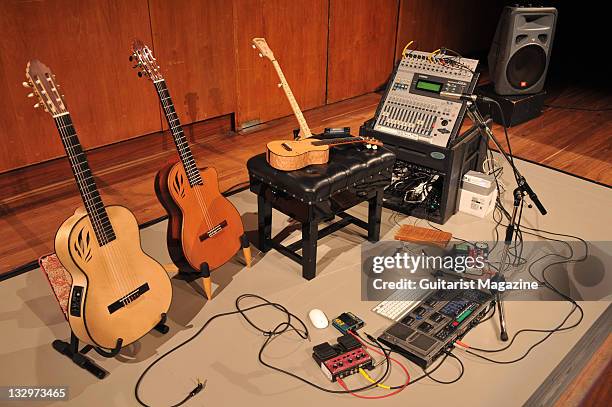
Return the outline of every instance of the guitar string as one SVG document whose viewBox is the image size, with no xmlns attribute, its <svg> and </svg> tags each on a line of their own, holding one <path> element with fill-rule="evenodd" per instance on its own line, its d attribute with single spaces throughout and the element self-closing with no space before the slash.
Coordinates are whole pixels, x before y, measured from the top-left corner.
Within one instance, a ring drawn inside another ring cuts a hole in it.
<svg viewBox="0 0 612 407">
<path fill-rule="evenodd" d="M 77 147 L 72 145 L 69 137 L 76 136 L 76 132 L 71 124 L 65 121 L 65 115 L 56 117 L 59 125 L 57 126 L 61 136 L 65 139 L 64 143 L 77 181 L 82 186 L 82 195 L 86 209 L 90 205 L 94 202 L 90 195 L 89 190 L 84 187 L 86 180 L 80 167 L 79 163 L 76 162 L 76 151 Z M 120 295 L 122 288 L 116 272 L 111 262 L 109 270 L 105 268 L 105 274 L 111 282 L 111 288 L 115 293 L 115 295 Z M 95 233 L 96 229 L 102 230 L 103 226 L 102 222 L 97 215 L 95 211 L 87 211 L 93 228 Z M 106 251 L 102 249 L 101 241 L 98 242 L 104 263 L 110 263 Z M 70 134 L 68 130 L 70 126 L 73 128 L 73 134 Z M 98 239 L 98 235 L 95 234 L 96 239 Z M 113 277 L 109 276 L 109 271 Z M 79 164 L 79 168 L 75 167 Z"/>
<path fill-rule="evenodd" d="M 190 151 L 188 145 L 184 139 L 179 141 L 176 130 L 184 135 L 175 108 L 174 111 L 169 113 L 169 108 L 173 106 L 167 86 L 165 90 L 168 98 L 164 98 L 162 93 L 164 90 L 160 85 L 166 81 L 154 82 L 162 105 L 172 133 L 179 152 L 186 147 L 192 159 L 191 164 L 192 167 L 189 171 L 183 160 L 183 166 L 188 176 L 190 171 L 194 174 L 195 173 L 201 180 L 201 176 L 195 162 L 193 155 Z M 203 214 L 207 225 L 208 231 L 210 231 L 214 225 L 209 213 L 205 198 L 201 195 L 200 190 L 196 186 L 201 184 L 195 181 L 193 186 L 190 181 L 190 184 L 198 202 L 199 207 Z M 178 126 L 172 126 L 170 123 L 169 117 L 171 113 L 174 113 L 176 117 L 175 121 L 179 122 Z M 166 102 L 170 99 L 170 103 Z"/>
<path fill-rule="evenodd" d="M 114 264 L 110 259 L 106 247 L 108 247 L 108 239 L 103 222 L 100 218 L 95 208 L 96 203 L 93 197 L 89 196 L 93 193 L 87 188 L 87 182 L 84 176 L 84 171 L 77 171 L 74 165 L 75 173 L 77 180 L 83 187 L 84 192 L 82 193 L 86 209 L 88 205 L 93 208 L 87 212 L 95 232 L 97 228 L 100 232 L 96 234 L 96 239 L 100 239 L 98 242 L 104 263 L 108 264 L 112 275 L 111 284 L 116 295 L 120 295 L 127 287 L 123 283 L 119 277 L 119 273 Z M 71 123 L 66 123 L 63 116 L 58 118 L 62 125 L 60 129 L 61 134 L 76 138 L 78 143 L 78 137 L 76 137 L 76 131 Z M 68 153 L 72 154 L 72 159 L 76 160 L 77 147 L 72 145 L 69 139 L 66 141 Z M 63 131 L 68 130 L 69 126 L 73 128 L 73 135 Z M 108 278 L 108 273 L 105 273 Z M 89 171 L 92 177 L 91 171 Z"/>
<path fill-rule="evenodd" d="M 184 139 L 179 140 L 175 131 L 177 130 L 184 135 L 179 121 L 179 126 L 172 126 L 169 118 L 170 114 L 174 113 L 176 117 L 174 120 L 178 121 L 178 115 L 175 110 L 169 113 L 168 109 L 173 106 L 167 86 L 165 90 L 167 97 L 163 97 L 162 91 L 165 91 L 161 86 L 162 81 L 155 83 L 161 103 L 164 109 L 169 126 L 178 149 L 180 153 L 186 154 L 185 147 L 187 147 L 186 151 L 190 153 L 191 158 L 193 159 L 193 155 L 190 151 Z M 207 207 L 205 202 L 199 193 L 199 189 L 194 187 L 200 184 L 195 181 L 193 186 L 190 178 L 190 185 L 193 190 L 201 210 L 205 218 L 205 221 L 209 230 L 213 227 L 213 223 L 208 213 Z M 190 173 L 195 175 L 201 177 L 194 160 L 190 162 L 190 163 L 193 168 L 187 167 L 184 160 L 182 160 L 183 166 L 188 177 L 194 177 Z M 167 100 L 171 100 L 168 104 Z M 158 88 L 158 83 L 160 84 Z"/>
<path fill-rule="evenodd" d="M 115 295 L 119 295 L 124 306 L 132 302 L 131 297 L 124 299 L 122 298 L 133 291 L 133 287 L 137 287 L 137 282 L 132 274 L 128 272 L 128 262 L 121 247 L 114 244 L 109 240 L 108 233 L 100 216 L 97 212 L 98 208 L 94 198 L 89 195 L 95 192 L 89 191 L 86 179 L 83 175 L 83 171 L 78 171 L 80 176 L 79 180 L 86 188 L 85 199 L 93 208 L 90 214 L 90 219 L 94 217 L 94 223 L 103 235 L 104 243 L 100 247 L 104 260 L 110 267 L 114 278 L 112 284 L 118 287 L 118 292 L 115 288 Z M 80 145 L 76 131 L 72 122 L 68 123 L 64 123 L 64 115 L 59 118 L 64 124 L 64 129 L 68 130 L 68 127 L 72 127 L 72 135 Z M 117 237 L 114 231 L 113 226 L 107 213 L 107 221 L 116 239 Z M 100 200 L 99 203 L 106 210 L 98 191 L 94 180 L 93 184 Z M 70 145 L 70 152 L 76 157 L 75 153 L 77 146 Z M 94 179 L 86 159 L 84 161 L 89 171 L 89 176 Z M 117 265 L 115 261 L 119 261 Z"/>
</svg>

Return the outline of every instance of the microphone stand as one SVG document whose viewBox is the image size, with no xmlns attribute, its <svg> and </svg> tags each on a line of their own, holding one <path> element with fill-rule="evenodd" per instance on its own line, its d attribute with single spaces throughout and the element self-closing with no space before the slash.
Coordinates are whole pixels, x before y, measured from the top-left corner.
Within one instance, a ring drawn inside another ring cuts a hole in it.
<svg viewBox="0 0 612 407">
<path fill-rule="evenodd" d="M 499 268 L 491 280 L 495 282 L 505 282 L 505 278 L 503 274 L 507 261 L 509 261 L 509 255 L 510 247 L 514 238 L 515 234 L 519 230 L 525 195 L 529 196 L 531 200 L 536 206 L 542 215 L 546 215 L 547 211 L 539 200 L 537 196 L 527 182 L 525 178 L 515 166 L 511 156 L 506 153 L 478 110 L 475 101 L 470 99 L 467 103 L 467 114 L 477 126 L 486 139 L 492 141 L 512 169 L 516 180 L 517 186 L 513 193 L 514 198 L 512 215 L 506 230 L 502 255 Z M 500 338 L 503 342 L 508 340 L 505 313 L 500 290 L 494 290 L 495 299 L 498 309 L 500 328 Z"/>
</svg>

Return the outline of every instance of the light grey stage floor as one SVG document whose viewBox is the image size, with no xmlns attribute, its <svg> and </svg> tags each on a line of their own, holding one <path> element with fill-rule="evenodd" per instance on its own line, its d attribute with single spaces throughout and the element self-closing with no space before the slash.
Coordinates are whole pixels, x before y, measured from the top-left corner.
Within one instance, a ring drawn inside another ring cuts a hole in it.
<svg viewBox="0 0 612 407">
<path fill-rule="evenodd" d="M 141 372 L 158 356 L 190 336 L 212 315 L 233 310 L 236 297 L 244 293 L 255 293 L 280 303 L 305 320 L 310 309 L 322 308 L 330 318 L 348 310 L 365 319 L 367 332 L 378 335 L 390 322 L 370 311 L 376 303 L 360 301 L 360 245 L 363 241 L 361 229 L 350 227 L 319 241 L 317 277 L 311 281 L 303 280 L 299 266 L 273 250 L 265 255 L 255 252 L 255 265 L 249 270 L 242 265 L 240 256 L 213 273 L 214 299 L 206 302 L 199 284 L 173 279 L 174 298 L 169 314 L 170 334 L 151 333 L 113 359 L 105 359 L 91 353 L 92 357 L 111 373 L 102 382 L 71 363 L 52 349 L 51 343 L 55 338 L 68 339 L 69 329 L 41 270 L 35 270 L 0 283 L 0 385 L 69 385 L 70 406 L 135 406 L 134 385 Z M 193 406 L 313 406 L 344 406 L 366 403 L 350 395 L 336 395 L 321 392 L 263 366 L 257 361 L 257 352 L 265 339 L 237 315 L 217 319 L 196 339 L 156 366 L 142 383 L 142 398 L 152 406 L 165 406 L 178 402 L 193 388 L 196 378 L 208 379 L 208 387 L 185 405 Z M 609 305 L 606 301 L 582 302 L 585 313 L 583 322 L 575 329 L 554 335 L 521 362 L 509 366 L 487 363 L 459 350 L 454 352 L 465 363 L 465 373 L 460 382 L 450 385 L 439 385 L 426 378 L 393 397 L 378 401 L 378 405 L 435 405 L 522 406 Z M 547 216 L 537 215 L 535 208 L 524 213 L 524 225 L 556 232 L 574 234 L 590 241 L 610 241 L 612 190 L 545 168 L 519 161 L 519 166 L 550 212 Z M 325 341 L 334 341 L 338 334 L 331 326 L 320 331 L 311 327 L 311 343 L 289 334 L 275 340 L 263 356 L 267 361 L 331 389 L 340 389 L 325 379 L 311 357 L 312 346 Z M 571 306 L 565 302 L 506 302 L 510 334 L 522 328 L 551 328 L 561 321 Z M 457 213 L 443 228 L 465 240 L 491 240 L 493 221 Z M 164 264 L 170 261 L 165 246 L 165 221 L 141 231 L 144 250 Z M 494 349 L 503 345 L 498 339 L 497 321 L 494 317 L 467 334 L 465 341 L 475 346 Z M 246 230 L 256 229 L 256 197 L 250 191 L 243 191 L 230 198 L 242 214 Z M 544 334 L 531 333 L 519 337 L 509 350 L 491 356 L 500 360 L 508 360 L 520 355 Z M 282 319 L 282 315 L 266 310 L 254 314 L 253 319 L 271 329 Z M 450 359 L 434 375 L 446 381 L 458 375 L 458 363 Z M 383 212 L 382 236 L 392 240 L 396 227 L 389 210 Z M 275 211 L 274 234 L 287 226 L 290 220 Z M 403 373 L 395 367 L 386 382 L 393 385 L 403 383 Z M 360 376 L 347 379 L 348 386 L 355 387 L 366 384 Z M 353 208 L 350 213 L 366 218 L 367 206 Z M 421 369 L 407 362 L 412 377 L 420 375 Z M 35 402 L 36 406 L 67 404 L 63 402 Z M 365 394 L 385 394 L 385 390 L 377 389 Z M 415 222 L 413 218 L 402 217 L 399 222 Z M 511 207 L 510 194 L 506 193 L 507 208 Z M 14 406 L 25 406 L 28 402 L 14 402 Z M 506 170 L 506 184 L 512 186 Z"/>
</svg>

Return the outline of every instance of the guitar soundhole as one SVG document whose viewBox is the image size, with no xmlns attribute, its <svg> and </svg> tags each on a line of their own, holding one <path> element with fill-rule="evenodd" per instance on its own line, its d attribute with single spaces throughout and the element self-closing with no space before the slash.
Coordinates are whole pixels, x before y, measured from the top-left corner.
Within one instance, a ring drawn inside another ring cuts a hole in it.
<svg viewBox="0 0 612 407">
<path fill-rule="evenodd" d="M 91 238 L 90 231 L 86 227 L 82 227 L 78 233 L 73 245 L 74 250 L 79 257 L 85 262 L 89 262 L 92 258 L 90 242 L 91 242 Z"/>
<path fill-rule="evenodd" d="M 182 172 L 177 172 L 175 175 L 173 183 L 173 187 L 175 191 L 181 198 L 185 198 L 185 189 L 184 185 L 185 183 L 185 179 Z"/>
</svg>

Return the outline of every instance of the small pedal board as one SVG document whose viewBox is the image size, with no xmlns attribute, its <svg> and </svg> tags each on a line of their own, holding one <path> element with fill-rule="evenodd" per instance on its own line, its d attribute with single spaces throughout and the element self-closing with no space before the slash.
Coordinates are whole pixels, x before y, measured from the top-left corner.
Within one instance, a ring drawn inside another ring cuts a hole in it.
<svg viewBox="0 0 612 407">
<path fill-rule="evenodd" d="M 345 334 L 349 331 L 355 331 L 359 329 L 364 326 L 364 321 L 359 318 L 350 312 L 345 312 L 340 315 L 332 321 L 332 325 L 343 334 Z"/>
<path fill-rule="evenodd" d="M 366 350 L 360 343 L 360 342 L 349 334 L 345 334 L 337 339 L 338 344 L 334 345 L 325 342 L 313 347 L 313 358 L 317 363 L 325 375 L 331 382 L 335 382 L 339 378 L 343 378 L 359 372 L 359 368 L 370 370 L 374 368 L 373 360 Z"/>
</svg>

